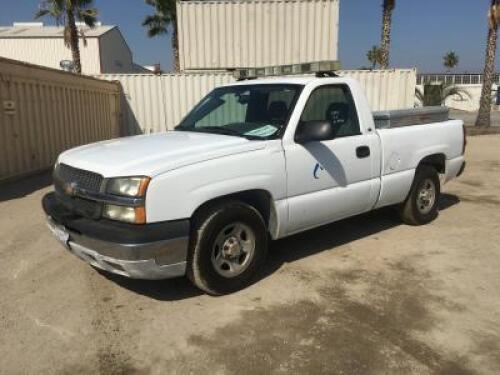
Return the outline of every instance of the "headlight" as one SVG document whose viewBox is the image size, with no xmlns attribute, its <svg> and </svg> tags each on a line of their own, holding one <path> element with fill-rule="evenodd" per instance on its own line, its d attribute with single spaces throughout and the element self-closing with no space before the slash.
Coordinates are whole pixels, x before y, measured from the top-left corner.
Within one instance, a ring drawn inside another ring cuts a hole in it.
<svg viewBox="0 0 500 375">
<path fill-rule="evenodd" d="M 148 177 L 122 177 L 118 178 L 112 178 L 107 181 L 106 186 L 106 193 L 123 197 L 136 198 L 141 198 L 145 197 L 146 191 L 151 178 Z M 129 207 L 126 198 L 124 204 L 125 205 L 105 204 L 104 207 L 102 216 L 109 219 L 136 224 L 145 224 L 146 222 L 145 206 L 136 206 L 131 203 Z"/>
<path fill-rule="evenodd" d="M 111 194 L 132 197 L 142 197 L 145 195 L 147 187 L 149 183 L 150 179 L 149 177 L 127 177 L 125 178 L 114 178 L 110 179 L 107 183 L 106 191 Z"/>
<path fill-rule="evenodd" d="M 103 217 L 113 220 L 121 221 L 130 223 L 135 224 L 145 224 L 146 220 L 145 208 L 141 206 L 142 207 L 133 207 L 105 204 L 103 212 Z"/>
</svg>

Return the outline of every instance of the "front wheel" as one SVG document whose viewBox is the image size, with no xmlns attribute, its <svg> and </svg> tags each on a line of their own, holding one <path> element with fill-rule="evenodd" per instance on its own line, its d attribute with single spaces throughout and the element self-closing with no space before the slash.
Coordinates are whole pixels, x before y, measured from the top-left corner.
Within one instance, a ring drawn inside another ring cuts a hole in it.
<svg viewBox="0 0 500 375">
<path fill-rule="evenodd" d="M 264 260 L 267 252 L 267 232 L 263 218 L 256 209 L 242 202 L 233 201 L 219 204 L 205 210 L 194 219 L 191 242 L 189 251 L 187 275 L 196 286 L 210 294 L 215 295 L 226 294 L 240 289 L 247 285 L 260 267 Z"/>
<path fill-rule="evenodd" d="M 439 175 L 434 167 L 423 165 L 417 169 L 413 183 L 409 194 L 407 198 L 400 208 L 400 215 L 402 219 L 406 224 L 415 225 L 421 225 L 426 224 L 434 220 L 438 214 L 438 203 L 440 195 L 440 184 Z"/>
</svg>

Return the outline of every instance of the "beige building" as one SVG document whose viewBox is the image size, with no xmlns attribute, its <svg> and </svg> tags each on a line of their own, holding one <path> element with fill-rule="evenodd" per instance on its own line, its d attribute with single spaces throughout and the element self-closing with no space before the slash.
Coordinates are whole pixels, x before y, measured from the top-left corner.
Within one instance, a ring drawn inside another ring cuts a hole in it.
<svg viewBox="0 0 500 375">
<path fill-rule="evenodd" d="M 72 60 L 71 51 L 65 46 L 63 38 L 63 27 L 45 26 L 41 23 L 16 23 L 9 27 L 0 27 L 0 57 L 8 58 L 53 68 L 60 69 L 60 63 L 64 60 Z M 83 73 L 88 75 L 110 73 L 129 73 L 140 72 L 144 70 L 133 62 L 132 53 L 118 27 L 98 24 L 95 28 L 91 29 L 81 24 L 77 25 L 82 29 L 86 38 L 86 47 L 80 39 L 81 60 Z"/>
</svg>

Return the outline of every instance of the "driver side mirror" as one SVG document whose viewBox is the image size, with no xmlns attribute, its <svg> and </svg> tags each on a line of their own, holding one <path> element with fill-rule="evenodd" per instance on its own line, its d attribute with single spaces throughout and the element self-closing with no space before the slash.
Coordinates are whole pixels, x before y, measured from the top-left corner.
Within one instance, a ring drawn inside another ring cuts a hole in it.
<svg viewBox="0 0 500 375">
<path fill-rule="evenodd" d="M 329 121 L 319 120 L 321 121 L 312 121 L 300 122 L 297 128 L 295 136 L 295 142 L 300 144 L 304 144 L 310 142 L 314 142 L 321 141 L 330 140 L 334 138 L 334 131 L 332 125 Z"/>
</svg>

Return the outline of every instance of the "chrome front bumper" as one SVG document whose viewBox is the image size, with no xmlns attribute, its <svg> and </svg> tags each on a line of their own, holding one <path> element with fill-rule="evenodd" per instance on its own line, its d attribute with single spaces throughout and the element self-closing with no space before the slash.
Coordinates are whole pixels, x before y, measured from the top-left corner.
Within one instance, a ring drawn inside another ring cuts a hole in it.
<svg viewBox="0 0 500 375">
<path fill-rule="evenodd" d="M 135 244 L 131 245 L 119 244 L 88 238 L 69 230 L 63 226 L 56 223 L 49 215 L 46 221 L 50 230 L 61 244 L 72 253 L 82 260 L 99 269 L 131 278 L 142 279 L 163 279 L 176 277 L 184 275 L 186 270 L 186 260 L 168 263 L 168 258 L 175 254 L 177 255 L 187 249 L 188 237 L 143 244 Z M 139 259 L 146 254 L 156 254 L 157 256 L 146 259 Z M 122 258 L 110 255 L 122 253 Z M 167 264 L 159 264 L 166 260 Z M 90 248 L 89 244 L 94 244 Z"/>
</svg>

